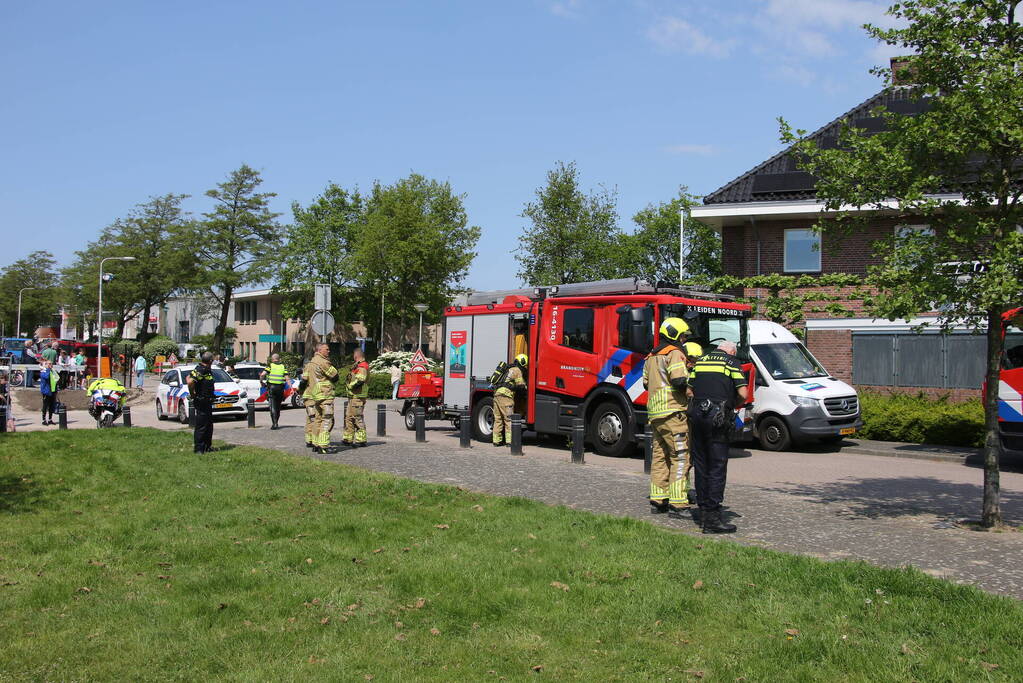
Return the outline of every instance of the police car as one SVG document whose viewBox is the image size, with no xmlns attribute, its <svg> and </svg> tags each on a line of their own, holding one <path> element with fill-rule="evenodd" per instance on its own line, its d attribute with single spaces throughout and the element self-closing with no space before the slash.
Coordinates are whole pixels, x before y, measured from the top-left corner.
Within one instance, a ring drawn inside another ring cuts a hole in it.
<svg viewBox="0 0 1023 683">
<path fill-rule="evenodd" d="M 234 364 L 233 375 L 238 384 L 254 399 L 254 404 L 256 408 L 264 407 L 269 408 L 269 398 L 266 385 L 260 383 L 260 375 L 266 370 L 266 366 L 260 363 L 251 361 L 246 361 Z M 289 379 L 285 386 L 282 407 L 302 407 L 301 395 L 296 391 L 298 384 L 298 379 Z"/>
<path fill-rule="evenodd" d="M 163 374 L 159 384 L 155 403 L 157 419 L 164 420 L 175 417 L 183 424 L 188 423 L 189 397 L 189 390 L 185 379 L 197 365 L 193 364 L 177 366 Z M 249 395 L 242 386 L 224 370 L 215 366 L 211 370 L 214 381 L 214 392 L 213 415 L 231 415 L 237 417 L 245 417 L 247 413 L 246 404 Z"/>
</svg>

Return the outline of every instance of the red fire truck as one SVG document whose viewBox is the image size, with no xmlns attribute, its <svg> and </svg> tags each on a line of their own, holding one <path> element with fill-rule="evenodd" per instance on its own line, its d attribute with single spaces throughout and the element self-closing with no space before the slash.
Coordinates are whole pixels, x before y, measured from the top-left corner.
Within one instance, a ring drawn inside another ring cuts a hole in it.
<svg viewBox="0 0 1023 683">
<path fill-rule="evenodd" d="M 747 360 L 749 307 L 725 296 L 630 278 L 528 289 L 470 293 L 464 305 L 452 305 L 445 310 L 443 398 L 438 416 L 456 421 L 464 408 L 470 411 L 473 435 L 480 440 L 490 440 L 493 421 L 493 389 L 487 380 L 500 361 L 509 361 L 521 352 L 529 354 L 528 391 L 517 410 L 523 414 L 528 428 L 542 434 L 569 434 L 575 417 L 585 418 L 588 441 L 598 453 L 617 457 L 626 453 L 646 426 L 646 394 L 642 381 L 643 364 L 654 343 L 656 330 L 664 317 L 683 317 L 693 331 L 689 339 L 706 346 L 725 340 L 736 342 L 741 359 Z M 752 426 L 743 407 L 737 419 L 737 428 L 748 433 Z M 751 363 L 743 366 L 752 374 Z"/>
</svg>

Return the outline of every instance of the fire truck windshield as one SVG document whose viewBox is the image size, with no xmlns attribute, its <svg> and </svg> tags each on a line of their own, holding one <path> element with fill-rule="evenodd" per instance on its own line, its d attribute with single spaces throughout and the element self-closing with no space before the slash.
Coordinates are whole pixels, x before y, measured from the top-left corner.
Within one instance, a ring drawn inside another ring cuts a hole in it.
<svg viewBox="0 0 1023 683">
<path fill-rule="evenodd" d="M 744 363 L 749 361 L 747 312 L 719 308 L 710 303 L 705 305 L 669 304 L 660 306 L 661 320 L 673 316 L 683 318 L 690 327 L 691 332 L 688 338 L 704 347 L 706 351 L 723 341 L 733 341 L 737 346 L 737 355 Z"/>
</svg>

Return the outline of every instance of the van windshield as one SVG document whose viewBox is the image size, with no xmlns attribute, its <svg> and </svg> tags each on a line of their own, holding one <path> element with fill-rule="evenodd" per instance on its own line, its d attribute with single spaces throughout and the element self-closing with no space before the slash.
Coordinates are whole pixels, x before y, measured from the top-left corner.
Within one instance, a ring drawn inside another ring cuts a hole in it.
<svg viewBox="0 0 1023 683">
<path fill-rule="evenodd" d="M 774 379 L 778 380 L 822 377 L 828 374 L 806 349 L 801 343 L 773 343 L 771 344 L 753 344 L 753 350 L 764 366 L 767 373 Z"/>
</svg>

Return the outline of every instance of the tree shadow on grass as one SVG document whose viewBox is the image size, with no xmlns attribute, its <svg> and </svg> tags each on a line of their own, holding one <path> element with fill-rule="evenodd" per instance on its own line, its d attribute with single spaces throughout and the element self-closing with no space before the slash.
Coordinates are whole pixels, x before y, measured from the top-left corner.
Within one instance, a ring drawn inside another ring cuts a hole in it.
<svg viewBox="0 0 1023 683">
<path fill-rule="evenodd" d="M 0 513 L 14 514 L 28 512 L 43 506 L 47 503 L 47 490 L 35 481 L 31 475 L 2 474 L 0 478 Z"/>
<path fill-rule="evenodd" d="M 893 518 L 929 514 L 944 518 L 962 517 L 976 519 L 980 517 L 983 488 L 981 484 L 952 483 L 931 477 L 911 477 L 846 479 L 815 485 L 796 483 L 786 486 L 769 487 L 764 490 L 802 497 L 812 503 L 843 506 L 854 516 L 869 518 Z M 1002 489 L 1000 498 L 1003 517 L 1006 524 L 1023 525 L 1023 493 Z"/>
</svg>

